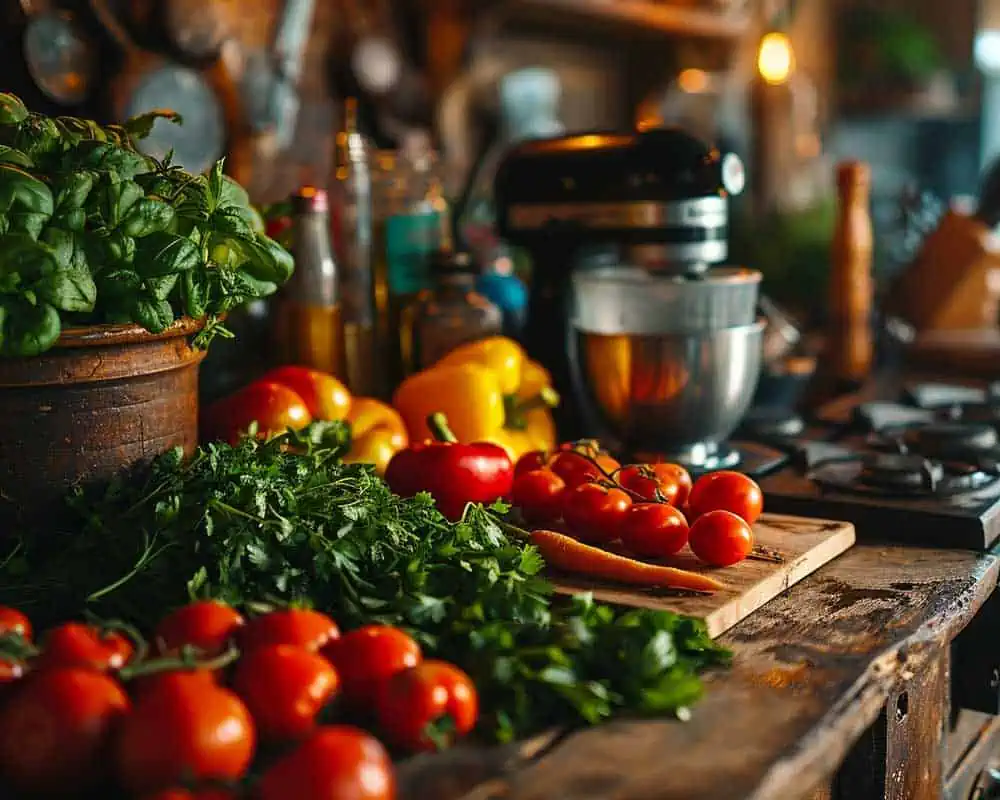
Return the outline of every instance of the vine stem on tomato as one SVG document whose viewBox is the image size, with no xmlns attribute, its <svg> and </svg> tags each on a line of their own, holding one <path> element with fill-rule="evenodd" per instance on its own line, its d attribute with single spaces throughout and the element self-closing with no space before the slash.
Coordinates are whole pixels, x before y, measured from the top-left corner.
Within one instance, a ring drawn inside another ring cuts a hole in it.
<svg viewBox="0 0 1000 800">
<path fill-rule="evenodd" d="M 237 648 L 232 646 L 218 656 L 206 659 L 201 658 L 197 649 L 190 646 L 185 646 L 181 648 L 179 656 L 173 656 L 134 662 L 122 668 L 118 673 L 118 677 L 125 682 L 144 677 L 165 672 L 203 670 L 211 672 L 221 670 L 233 663 L 240 657 L 240 652 Z"/>
</svg>

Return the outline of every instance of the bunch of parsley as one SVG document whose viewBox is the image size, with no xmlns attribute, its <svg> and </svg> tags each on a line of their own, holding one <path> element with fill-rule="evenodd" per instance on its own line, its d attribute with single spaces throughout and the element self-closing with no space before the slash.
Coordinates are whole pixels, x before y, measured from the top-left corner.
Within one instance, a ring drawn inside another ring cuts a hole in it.
<svg viewBox="0 0 1000 800">
<path fill-rule="evenodd" d="M 728 653 L 712 643 L 699 622 L 665 612 L 615 610 L 584 596 L 559 600 L 540 574 L 544 564 L 534 548 L 507 534 L 496 518 L 503 508 L 470 507 L 461 523 L 451 524 L 436 510 L 430 497 L 399 498 L 367 467 L 340 462 L 350 435 L 340 423 L 324 423 L 263 443 L 248 438 L 237 446 L 212 443 L 185 460 L 179 451 L 161 456 L 147 471 L 77 492 L 70 502 L 80 524 L 73 532 L 25 545 L 2 566 L 0 601 L 21 608 L 42 623 L 78 616 L 83 609 L 150 627 L 170 609 L 193 598 L 213 597 L 238 605 L 267 600 L 304 602 L 330 613 L 345 629 L 374 620 L 404 627 L 420 639 L 427 653 L 459 663 L 474 678 L 481 695 L 483 733 L 504 742 L 555 725 L 593 724 L 619 713 L 664 715 L 689 706 L 702 691 L 698 673 L 709 666 L 725 663 Z"/>
</svg>

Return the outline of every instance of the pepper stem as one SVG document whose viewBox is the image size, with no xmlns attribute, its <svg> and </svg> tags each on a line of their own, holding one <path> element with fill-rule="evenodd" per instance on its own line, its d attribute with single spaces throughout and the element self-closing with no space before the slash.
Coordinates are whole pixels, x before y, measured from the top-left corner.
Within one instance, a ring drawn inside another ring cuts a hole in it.
<svg viewBox="0 0 1000 800">
<path fill-rule="evenodd" d="M 521 415 L 528 411 L 540 408 L 552 409 L 557 407 L 560 402 L 560 395 L 551 387 L 543 387 L 538 393 L 522 401 L 520 401 L 515 398 L 511 404 L 510 410 L 516 415 Z"/>
<path fill-rule="evenodd" d="M 446 415 L 441 412 L 435 412 L 428 416 L 427 421 L 427 425 L 435 439 L 439 442 L 450 443 L 457 443 L 458 439 L 451 430 L 448 424 Z"/>
</svg>

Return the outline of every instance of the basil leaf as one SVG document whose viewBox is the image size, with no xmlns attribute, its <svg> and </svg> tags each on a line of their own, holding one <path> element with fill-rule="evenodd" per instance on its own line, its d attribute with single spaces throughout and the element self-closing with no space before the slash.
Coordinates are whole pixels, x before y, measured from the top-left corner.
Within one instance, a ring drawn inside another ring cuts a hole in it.
<svg viewBox="0 0 1000 800">
<path fill-rule="evenodd" d="M 183 281 L 181 289 L 185 312 L 189 316 L 196 319 L 200 319 L 206 316 L 209 292 L 207 278 L 203 272 L 194 270 L 183 273 Z"/>
<path fill-rule="evenodd" d="M 238 272 L 236 275 L 237 283 L 243 294 L 250 298 L 262 298 L 270 296 L 276 292 L 278 287 L 276 283 L 264 280 L 260 280 L 244 272 Z"/>
<path fill-rule="evenodd" d="M 124 218 L 122 222 L 122 227 L 126 234 L 135 237 L 143 237 L 155 232 L 167 230 L 173 222 L 175 214 L 173 207 L 162 201 L 149 198 L 143 198 L 136 203 Z"/>
<path fill-rule="evenodd" d="M 148 278 L 144 281 L 144 285 L 153 297 L 160 300 L 167 298 L 176 285 L 180 276 L 180 273 L 173 273 L 164 276 Z M 190 272 L 184 274 L 191 274 Z"/>
<path fill-rule="evenodd" d="M 11 231 L 24 233 L 34 240 L 37 240 L 46 224 L 51 217 L 45 214 L 37 213 L 11 211 L 8 216 Z"/>
<path fill-rule="evenodd" d="M 218 197 L 218 208 L 231 210 L 235 209 L 243 212 L 251 210 L 251 204 L 249 196 L 246 190 L 239 184 L 230 177 L 223 175 Z"/>
<path fill-rule="evenodd" d="M 135 300 L 132 309 L 132 319 L 152 333 L 160 333 L 168 328 L 174 321 L 173 309 L 166 300 L 140 295 Z"/>
<path fill-rule="evenodd" d="M 252 227 L 245 219 L 240 209 L 233 208 L 220 208 L 212 214 L 210 222 L 220 233 L 226 234 L 253 241 L 256 235 Z"/>
<path fill-rule="evenodd" d="M 81 141 L 76 149 L 81 158 L 81 166 L 101 172 L 112 174 L 116 180 L 129 180 L 140 174 L 151 171 L 152 164 L 146 157 L 134 151 L 108 142 L 90 141 Z"/>
<path fill-rule="evenodd" d="M 40 244 L 23 234 L 11 234 L 0 240 L 0 273 L 17 273 L 23 282 L 31 284 L 59 268 L 55 257 L 50 249 Z"/>
<path fill-rule="evenodd" d="M 38 240 L 49 247 L 57 264 L 60 269 L 65 269 L 70 266 L 74 252 L 75 240 L 73 233 L 50 225 L 44 229 Z"/>
<path fill-rule="evenodd" d="M 0 93 L 0 125 L 15 125 L 21 123 L 27 119 L 28 115 L 28 111 L 23 102 L 15 95 L 8 93 Z"/>
<path fill-rule="evenodd" d="M 33 168 L 33 164 L 30 158 L 23 152 L 15 148 L 4 145 L 0 145 L 0 163 L 5 163 L 27 169 Z"/>
<path fill-rule="evenodd" d="M 220 159 L 215 164 L 209 173 L 206 185 L 206 197 L 208 204 L 209 211 L 212 212 L 221 205 L 225 183 L 225 178 L 223 170 L 224 166 L 224 159 Z"/>
<path fill-rule="evenodd" d="M 88 171 L 78 171 L 65 176 L 56 184 L 55 206 L 64 212 L 76 209 L 82 209 L 95 183 L 95 175 Z"/>
<path fill-rule="evenodd" d="M 70 312 L 89 312 L 94 310 L 97 297 L 97 288 L 91 275 L 85 270 L 67 268 L 59 270 L 43 277 L 34 287 L 38 297 L 60 310 Z"/>
<path fill-rule="evenodd" d="M 82 208 L 74 208 L 62 215 L 62 223 L 68 229 L 75 232 L 81 232 L 85 226 L 86 220 L 86 211 Z"/>
<path fill-rule="evenodd" d="M 176 112 L 169 110 L 154 110 L 133 117 L 125 121 L 123 128 L 132 139 L 140 140 L 149 136 L 156 122 L 161 119 L 177 125 L 183 124 L 183 117 Z"/>
<path fill-rule="evenodd" d="M 47 303 L 33 305 L 12 299 L 4 300 L 5 310 L 3 317 L 2 345 L 0 351 L 3 355 L 19 357 L 36 356 L 48 350 L 56 343 L 61 331 L 61 324 L 58 311 Z"/>
<path fill-rule="evenodd" d="M 22 169 L 12 164 L 0 163 L 0 212 L 17 206 L 20 210 L 52 216 L 54 210 L 54 202 L 51 191 L 45 183 Z"/>
<path fill-rule="evenodd" d="M 153 233 L 138 240 L 138 250 L 136 256 L 136 265 L 139 272 L 143 277 L 154 277 L 172 273 L 184 272 L 196 268 L 202 263 L 200 250 L 190 239 L 163 231 Z"/>
<path fill-rule="evenodd" d="M 133 207 L 143 196 L 143 191 L 137 183 L 131 180 L 125 180 L 120 182 L 104 186 L 100 192 L 102 201 L 100 210 L 108 227 L 114 229 L 118 227 Z"/>
<path fill-rule="evenodd" d="M 134 264 L 137 252 L 136 240 L 121 230 L 116 230 L 106 241 L 105 246 L 109 263 L 116 266 Z"/>
</svg>

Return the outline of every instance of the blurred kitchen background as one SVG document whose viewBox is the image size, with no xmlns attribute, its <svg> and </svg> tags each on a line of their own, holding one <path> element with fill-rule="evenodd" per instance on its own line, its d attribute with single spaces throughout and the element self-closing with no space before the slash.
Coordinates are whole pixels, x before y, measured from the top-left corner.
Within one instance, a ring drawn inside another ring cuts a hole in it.
<svg viewBox="0 0 1000 800">
<path fill-rule="evenodd" d="M 489 190 L 498 156 L 511 141 L 568 132 L 674 123 L 741 156 L 746 165 L 748 191 L 733 199 L 730 262 L 763 270 L 765 291 L 804 329 L 822 325 L 835 206 L 834 163 L 859 155 L 871 164 L 876 279 L 880 285 L 909 262 L 949 205 L 975 207 L 982 171 L 1000 149 L 1000 3 L 980 0 L 427 0 L 0 0 L 0 89 L 19 93 L 33 109 L 111 120 L 165 105 L 184 115 L 184 126 L 156 128 L 149 146 L 196 171 L 225 153 L 229 170 L 261 205 L 280 204 L 304 185 L 335 190 L 351 164 L 351 142 L 363 135 L 374 148 L 365 162 L 373 177 L 375 262 L 379 262 L 378 221 L 405 205 L 461 217 L 455 227 L 444 221 L 442 237 L 457 229 L 484 274 L 529 270 L 490 235 Z M 342 254 L 348 243 L 334 241 L 334 251 Z M 344 213 L 334 201 L 330 217 Z"/>
</svg>

